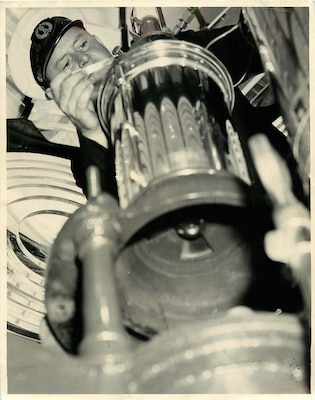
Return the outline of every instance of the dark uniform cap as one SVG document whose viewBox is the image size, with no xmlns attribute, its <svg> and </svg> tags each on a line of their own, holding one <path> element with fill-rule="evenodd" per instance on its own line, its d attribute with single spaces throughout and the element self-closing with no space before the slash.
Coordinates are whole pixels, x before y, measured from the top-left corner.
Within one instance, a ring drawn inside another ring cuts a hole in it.
<svg viewBox="0 0 315 400">
<path fill-rule="evenodd" d="M 84 29 L 83 21 L 77 20 L 73 21 L 64 17 L 57 16 L 57 17 L 48 18 L 41 21 L 34 29 L 31 39 L 32 42 L 30 50 L 30 57 L 32 70 L 34 77 L 37 82 L 44 90 L 50 86 L 46 76 L 46 69 L 51 56 L 56 46 L 62 37 L 71 27 L 76 26 Z"/>
</svg>

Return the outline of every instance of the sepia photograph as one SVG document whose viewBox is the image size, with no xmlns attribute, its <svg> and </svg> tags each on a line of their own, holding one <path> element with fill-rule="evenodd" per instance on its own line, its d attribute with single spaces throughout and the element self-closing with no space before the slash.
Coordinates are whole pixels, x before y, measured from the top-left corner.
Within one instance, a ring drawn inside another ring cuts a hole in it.
<svg viewBox="0 0 315 400">
<path fill-rule="evenodd" d="M 3 396 L 28 395 L 232 395 L 311 395 L 311 299 L 310 70 L 310 36 L 314 14 L 312 4 L 301 2 L 300 6 L 227 6 L 178 7 L 169 5 L 117 7 L 98 4 L 26 2 L 1 3 L 5 60 L 1 70 L 5 76 L 3 122 L 6 132 L 2 187 L 4 255 L 5 346 L 4 369 L 1 390 Z"/>
</svg>

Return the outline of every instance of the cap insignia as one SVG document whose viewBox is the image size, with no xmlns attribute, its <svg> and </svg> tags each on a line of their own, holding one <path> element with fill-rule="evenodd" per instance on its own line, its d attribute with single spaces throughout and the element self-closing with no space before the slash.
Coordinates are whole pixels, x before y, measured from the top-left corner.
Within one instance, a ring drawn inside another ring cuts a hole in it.
<svg viewBox="0 0 315 400">
<path fill-rule="evenodd" d="M 42 21 L 38 26 L 35 31 L 35 35 L 37 39 L 42 40 L 46 39 L 49 36 L 53 29 L 53 25 L 51 22 L 47 21 Z"/>
</svg>

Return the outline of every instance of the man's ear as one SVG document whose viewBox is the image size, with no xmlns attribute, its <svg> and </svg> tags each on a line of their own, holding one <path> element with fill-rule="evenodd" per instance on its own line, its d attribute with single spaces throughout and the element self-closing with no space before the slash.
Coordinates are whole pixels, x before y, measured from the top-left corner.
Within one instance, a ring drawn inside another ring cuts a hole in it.
<svg viewBox="0 0 315 400">
<path fill-rule="evenodd" d="M 53 98 L 53 96 L 51 88 L 47 88 L 45 92 L 46 99 L 48 100 L 52 100 Z"/>
</svg>

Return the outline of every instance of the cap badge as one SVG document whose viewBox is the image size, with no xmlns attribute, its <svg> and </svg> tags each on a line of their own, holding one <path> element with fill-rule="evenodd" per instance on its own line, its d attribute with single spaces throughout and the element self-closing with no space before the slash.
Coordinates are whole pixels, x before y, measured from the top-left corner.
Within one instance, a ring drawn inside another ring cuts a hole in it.
<svg viewBox="0 0 315 400">
<path fill-rule="evenodd" d="M 35 35 L 37 39 L 43 40 L 47 38 L 49 36 L 53 29 L 53 25 L 51 22 L 47 21 L 42 21 L 38 26 L 35 31 Z"/>
</svg>

